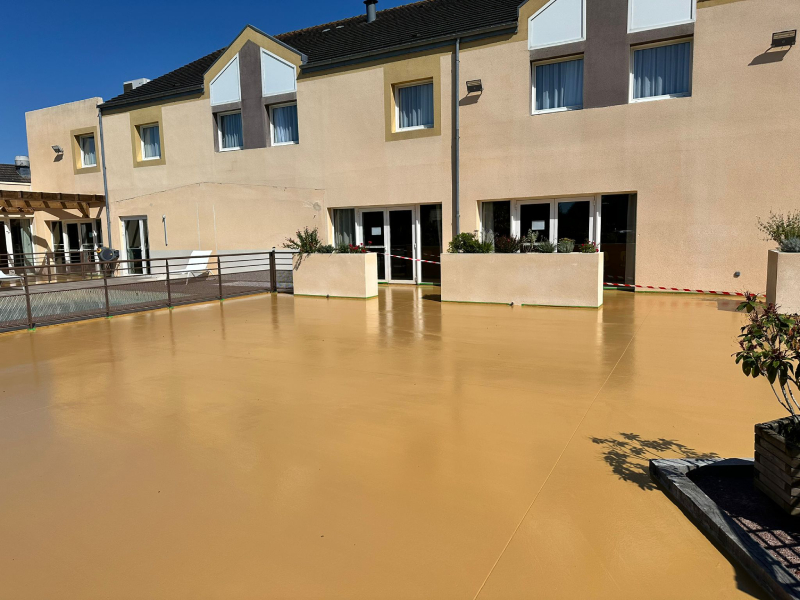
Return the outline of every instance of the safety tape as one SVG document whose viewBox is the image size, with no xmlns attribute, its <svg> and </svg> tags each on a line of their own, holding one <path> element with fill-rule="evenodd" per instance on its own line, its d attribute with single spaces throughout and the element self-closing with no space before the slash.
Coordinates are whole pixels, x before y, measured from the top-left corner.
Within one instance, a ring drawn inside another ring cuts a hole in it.
<svg viewBox="0 0 800 600">
<path fill-rule="evenodd" d="M 682 288 L 667 287 L 612 283 L 604 283 L 603 286 L 615 287 L 645 289 L 665 291 L 686 292 L 704 294 L 729 296 L 744 297 L 746 294 L 739 292 L 733 292 L 709 290 L 701 290 Z M 390 257 L 436 265 L 442 264 L 437 262 L 389 254 Z"/>
</svg>

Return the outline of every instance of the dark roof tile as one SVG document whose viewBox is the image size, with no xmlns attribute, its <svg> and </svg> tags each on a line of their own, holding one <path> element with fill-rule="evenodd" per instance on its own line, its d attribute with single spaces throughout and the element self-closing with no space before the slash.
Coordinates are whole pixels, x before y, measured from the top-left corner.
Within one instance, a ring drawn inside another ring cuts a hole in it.
<svg viewBox="0 0 800 600">
<path fill-rule="evenodd" d="M 31 180 L 29 176 L 21 176 L 17 170 L 16 166 L 13 164 L 0 164 L 0 182 L 11 183 L 29 184 Z"/>
</svg>

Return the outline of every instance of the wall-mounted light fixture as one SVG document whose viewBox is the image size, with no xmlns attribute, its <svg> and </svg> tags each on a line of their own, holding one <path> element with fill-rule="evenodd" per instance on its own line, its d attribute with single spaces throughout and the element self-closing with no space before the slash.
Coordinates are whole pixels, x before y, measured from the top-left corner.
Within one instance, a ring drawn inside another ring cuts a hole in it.
<svg viewBox="0 0 800 600">
<path fill-rule="evenodd" d="M 56 154 L 63 154 L 64 152 L 63 148 L 61 146 L 57 145 L 53 145 L 52 148 Z"/>
<path fill-rule="evenodd" d="M 482 93 L 483 89 L 482 82 L 479 78 L 478 80 L 471 80 L 466 82 L 467 88 L 468 93 Z"/>
<path fill-rule="evenodd" d="M 797 30 L 791 30 L 787 31 L 773 33 L 771 48 L 788 47 L 796 45 Z"/>
</svg>

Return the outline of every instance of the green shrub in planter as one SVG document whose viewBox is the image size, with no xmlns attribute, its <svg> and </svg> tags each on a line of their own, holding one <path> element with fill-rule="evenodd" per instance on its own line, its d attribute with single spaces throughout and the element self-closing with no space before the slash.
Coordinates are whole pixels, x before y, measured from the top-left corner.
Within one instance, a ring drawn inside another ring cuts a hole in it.
<svg viewBox="0 0 800 600">
<path fill-rule="evenodd" d="M 535 246 L 535 251 L 542 253 L 555 253 L 557 249 L 557 244 L 549 240 L 544 240 Z"/>
<path fill-rule="evenodd" d="M 793 237 L 785 240 L 780 244 L 780 248 L 781 252 L 790 253 L 800 253 L 800 237 Z"/>
<path fill-rule="evenodd" d="M 575 246 L 575 241 L 571 239 L 567 238 L 563 238 L 559 240 L 558 245 L 557 251 L 560 253 L 573 253 Z"/>
<path fill-rule="evenodd" d="M 317 253 L 319 249 L 323 245 L 316 227 L 311 231 L 307 226 L 301 231 L 296 231 L 297 240 L 289 237 L 282 247 L 287 249 L 296 250 L 304 254 L 310 254 Z"/>
<path fill-rule="evenodd" d="M 791 240 L 800 239 L 800 210 L 784 214 L 777 214 L 771 213 L 769 218 L 765 221 L 758 219 L 758 225 L 760 230 L 766 235 L 766 239 L 773 241 L 780 247 L 782 252 L 798 252 L 798 250 L 783 250 L 784 245 Z M 796 243 L 792 241 L 788 247 L 796 248 Z"/>
<path fill-rule="evenodd" d="M 452 254 L 462 253 L 469 254 L 479 254 L 492 253 L 494 248 L 492 242 L 488 241 L 482 241 L 476 233 L 461 233 L 454 237 L 450 243 L 447 251 Z"/>
<path fill-rule="evenodd" d="M 599 252 L 599 249 L 595 243 L 590 241 L 586 241 L 588 242 L 582 244 L 578 247 L 578 251 L 582 253 L 595 253 Z"/>
<path fill-rule="evenodd" d="M 496 253 L 516 253 L 520 251 L 521 245 L 521 240 L 513 236 L 497 236 L 494 241 L 494 249 Z"/>
<path fill-rule="evenodd" d="M 317 249 L 317 253 L 324 254 L 330 254 L 334 253 L 335 249 L 334 246 L 330 245 L 320 245 Z"/>
</svg>

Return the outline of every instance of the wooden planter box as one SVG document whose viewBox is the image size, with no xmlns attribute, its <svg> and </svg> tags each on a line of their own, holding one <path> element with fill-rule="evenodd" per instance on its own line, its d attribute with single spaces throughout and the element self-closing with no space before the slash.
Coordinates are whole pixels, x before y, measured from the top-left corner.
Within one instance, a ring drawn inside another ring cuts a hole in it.
<svg viewBox="0 0 800 600">
<path fill-rule="evenodd" d="M 367 299 L 378 297 L 378 270 L 377 255 L 373 253 L 364 254 L 321 254 L 299 255 L 294 256 L 293 285 L 295 295 L 306 296 Z"/>
<path fill-rule="evenodd" d="M 773 250 L 769 252 L 768 263 L 767 296 L 767 302 L 777 305 L 782 313 L 791 314 L 800 313 L 800 253 L 786 253 Z"/>
<path fill-rule="evenodd" d="M 790 421 L 790 417 L 776 421 L 755 425 L 755 486 L 777 503 L 783 510 L 793 516 L 800 514 L 800 447 L 788 442 L 777 431 L 778 424 Z"/>
<path fill-rule="evenodd" d="M 528 254 L 443 254 L 441 258 L 442 270 L 442 300 L 446 302 L 495 303 L 533 306 L 585 307 L 598 308 L 603 304 L 603 254 L 559 253 L 547 254 L 532 253 Z"/>
</svg>

